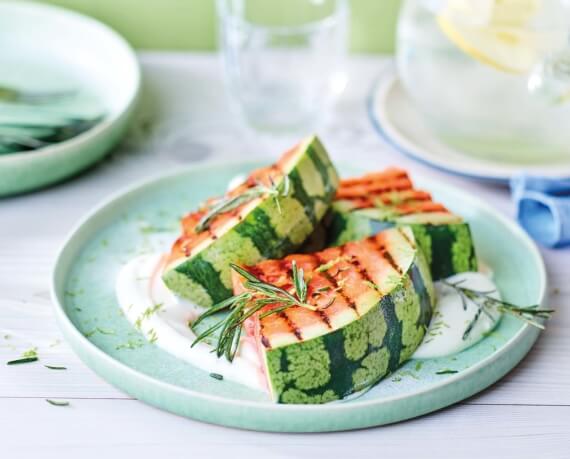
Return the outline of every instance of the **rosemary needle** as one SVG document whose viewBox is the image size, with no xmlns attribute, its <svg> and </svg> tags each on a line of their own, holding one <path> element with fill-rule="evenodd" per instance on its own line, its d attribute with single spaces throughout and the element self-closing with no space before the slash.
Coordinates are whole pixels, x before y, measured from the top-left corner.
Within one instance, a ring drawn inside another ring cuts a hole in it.
<svg viewBox="0 0 570 459">
<path fill-rule="evenodd" d="M 7 365 L 13 365 L 29 363 L 34 362 L 39 360 L 38 357 L 34 356 L 35 357 L 26 357 L 9 361 L 8 360 Z"/>
<path fill-rule="evenodd" d="M 70 402 L 69 401 L 61 400 L 45 399 L 47 403 L 48 403 L 54 406 L 69 406 L 70 404 Z"/>
</svg>

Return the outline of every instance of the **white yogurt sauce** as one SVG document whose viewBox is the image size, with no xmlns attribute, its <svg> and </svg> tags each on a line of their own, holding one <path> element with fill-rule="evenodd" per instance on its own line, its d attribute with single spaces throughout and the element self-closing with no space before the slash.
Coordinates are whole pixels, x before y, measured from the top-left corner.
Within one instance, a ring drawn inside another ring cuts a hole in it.
<svg viewBox="0 0 570 459">
<path fill-rule="evenodd" d="M 470 301 L 465 302 L 467 307 L 464 311 L 461 298 L 457 291 L 441 282 L 436 282 L 435 285 L 437 297 L 437 301 L 432 319 L 423 341 L 412 357 L 414 359 L 428 359 L 447 356 L 453 354 L 458 353 L 479 341 L 495 327 L 500 317 L 500 313 L 495 311 L 488 311 L 492 317 L 488 317 L 485 313 L 481 314 L 471 331 L 464 340 L 463 336 L 465 331 L 477 312 L 477 307 Z M 468 272 L 455 275 L 446 280 L 450 283 L 456 283 L 461 281 L 461 287 L 479 291 L 494 291 L 489 295 L 500 300 L 500 296 L 493 281 L 485 274 L 477 272 Z"/>
<path fill-rule="evenodd" d="M 264 380 L 257 352 L 252 342 L 243 338 L 239 350 L 232 363 L 223 358 L 219 358 L 212 352 L 213 347 L 203 342 L 191 347 L 196 337 L 188 325 L 189 321 L 195 320 L 200 313 L 200 308 L 189 302 L 179 299 L 164 285 L 158 271 L 162 256 L 153 254 L 140 256 L 132 260 L 121 269 L 116 282 L 116 293 L 119 304 L 128 320 L 145 335 L 145 337 L 167 352 L 207 372 L 220 374 L 225 378 L 235 381 L 253 388 L 265 390 L 266 384 Z"/>
<path fill-rule="evenodd" d="M 116 282 L 116 292 L 119 304 L 129 321 L 151 341 L 167 352 L 207 372 L 220 374 L 226 378 L 256 389 L 267 390 L 261 364 L 254 344 L 250 339 L 242 338 L 239 350 L 232 364 L 224 358 L 217 358 L 212 346 L 202 342 L 193 347 L 191 345 L 196 337 L 187 324 L 196 319 L 202 310 L 192 303 L 182 300 L 169 291 L 162 281 L 160 274 L 161 255 L 154 254 L 140 256 L 132 260 L 121 269 Z M 463 335 L 468 324 L 476 314 L 477 308 L 468 301 L 466 311 L 456 291 L 440 282 L 435 283 L 438 299 L 431 322 L 423 342 L 411 358 L 418 359 L 429 359 L 455 354 L 475 344 L 494 328 L 500 316 L 497 312 L 492 313 L 493 321 L 483 313 L 467 338 L 463 340 Z M 468 272 L 449 277 L 448 281 L 453 283 L 463 280 L 461 285 L 474 290 L 487 291 L 497 289 L 487 274 Z M 499 299 L 498 292 L 491 295 Z"/>
</svg>

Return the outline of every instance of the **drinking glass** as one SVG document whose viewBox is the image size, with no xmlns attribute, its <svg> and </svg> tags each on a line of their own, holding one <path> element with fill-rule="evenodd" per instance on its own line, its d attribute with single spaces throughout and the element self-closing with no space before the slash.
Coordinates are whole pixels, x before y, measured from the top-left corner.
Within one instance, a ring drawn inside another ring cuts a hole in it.
<svg viewBox="0 0 570 459">
<path fill-rule="evenodd" d="M 570 0 L 406 0 L 400 15 L 397 39 L 397 57 L 400 80 L 415 105 L 437 137 L 461 152 L 498 161 L 524 164 L 567 161 L 570 156 L 570 48 L 568 42 L 570 27 Z"/>
<path fill-rule="evenodd" d="M 347 47 L 348 5 L 346 0 L 290 0 L 284 1 L 254 0 L 217 0 L 220 48 L 225 71 L 226 83 L 235 106 L 250 126 L 260 130 L 275 133 L 283 132 L 310 131 L 316 126 L 346 85 L 344 64 Z"/>
</svg>

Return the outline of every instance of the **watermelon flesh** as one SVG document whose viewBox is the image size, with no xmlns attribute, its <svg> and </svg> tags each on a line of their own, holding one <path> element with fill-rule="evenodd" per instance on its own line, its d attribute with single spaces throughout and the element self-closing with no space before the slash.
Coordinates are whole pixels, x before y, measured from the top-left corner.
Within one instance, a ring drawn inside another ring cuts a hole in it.
<svg viewBox="0 0 570 459">
<path fill-rule="evenodd" d="M 255 341 L 273 399 L 281 403 L 323 403 L 339 399 L 372 386 L 410 357 L 421 342 L 431 317 L 434 296 L 432 281 L 422 253 L 417 248 L 413 233 L 408 227 L 391 229 L 357 242 L 352 242 L 311 254 L 290 255 L 280 260 L 269 260 L 244 268 L 263 281 L 294 292 L 291 270 L 293 260 L 303 271 L 308 287 L 307 303 L 316 307 L 314 311 L 305 307 L 295 306 L 260 319 L 258 314 L 249 319 L 245 326 L 247 334 Z M 233 273 L 234 292 L 238 294 L 245 290 L 242 276 Z M 280 306 L 276 304 L 267 306 L 265 310 Z"/>
</svg>

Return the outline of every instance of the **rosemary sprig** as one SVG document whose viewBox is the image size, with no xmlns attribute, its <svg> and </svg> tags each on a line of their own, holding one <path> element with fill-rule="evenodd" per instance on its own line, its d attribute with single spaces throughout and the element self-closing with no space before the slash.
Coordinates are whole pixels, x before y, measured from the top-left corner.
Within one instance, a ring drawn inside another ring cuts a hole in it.
<svg viewBox="0 0 570 459">
<path fill-rule="evenodd" d="M 462 338 L 463 340 L 467 339 L 481 316 L 485 313 L 493 322 L 495 319 L 491 313 L 498 312 L 510 315 L 531 325 L 540 329 L 544 329 L 544 325 L 535 319 L 549 319 L 554 310 L 550 309 L 538 309 L 540 305 L 534 305 L 521 307 L 505 301 L 499 300 L 490 295 L 495 291 L 484 291 L 469 289 L 460 285 L 463 281 L 453 283 L 442 280 L 443 284 L 455 290 L 461 298 L 463 309 L 467 311 L 467 304 L 470 303 L 477 307 L 477 312 L 467 326 Z"/>
<path fill-rule="evenodd" d="M 230 211 L 259 197 L 267 195 L 273 197 L 280 214 L 281 208 L 279 198 L 288 196 L 290 191 L 290 184 L 289 177 L 285 175 L 282 182 L 282 187 L 275 183 L 271 177 L 269 179 L 272 186 L 269 187 L 259 183 L 255 186 L 246 190 L 241 194 L 231 197 L 224 197 L 216 201 L 199 221 L 195 228 L 195 232 L 201 232 L 208 229 L 214 218 L 223 213 Z"/>
<path fill-rule="evenodd" d="M 276 305 L 276 307 L 262 313 L 260 318 L 281 312 L 292 306 L 299 306 L 316 311 L 316 307 L 306 302 L 308 287 L 304 277 L 303 269 L 299 269 L 293 260 L 291 271 L 293 280 L 294 294 L 275 285 L 264 282 L 246 270 L 234 264 L 230 264 L 231 268 L 246 279 L 244 286 L 248 291 L 238 294 L 219 303 L 202 314 L 190 327 L 194 330 L 204 319 L 224 310 L 229 310 L 229 314 L 224 318 L 214 324 L 198 335 L 192 344 L 192 347 L 221 329 L 219 339 L 214 351 L 218 357 L 225 356 L 227 360 L 231 362 L 235 356 L 239 345 L 243 325 L 246 320 L 263 309 L 267 305 Z"/>
</svg>

